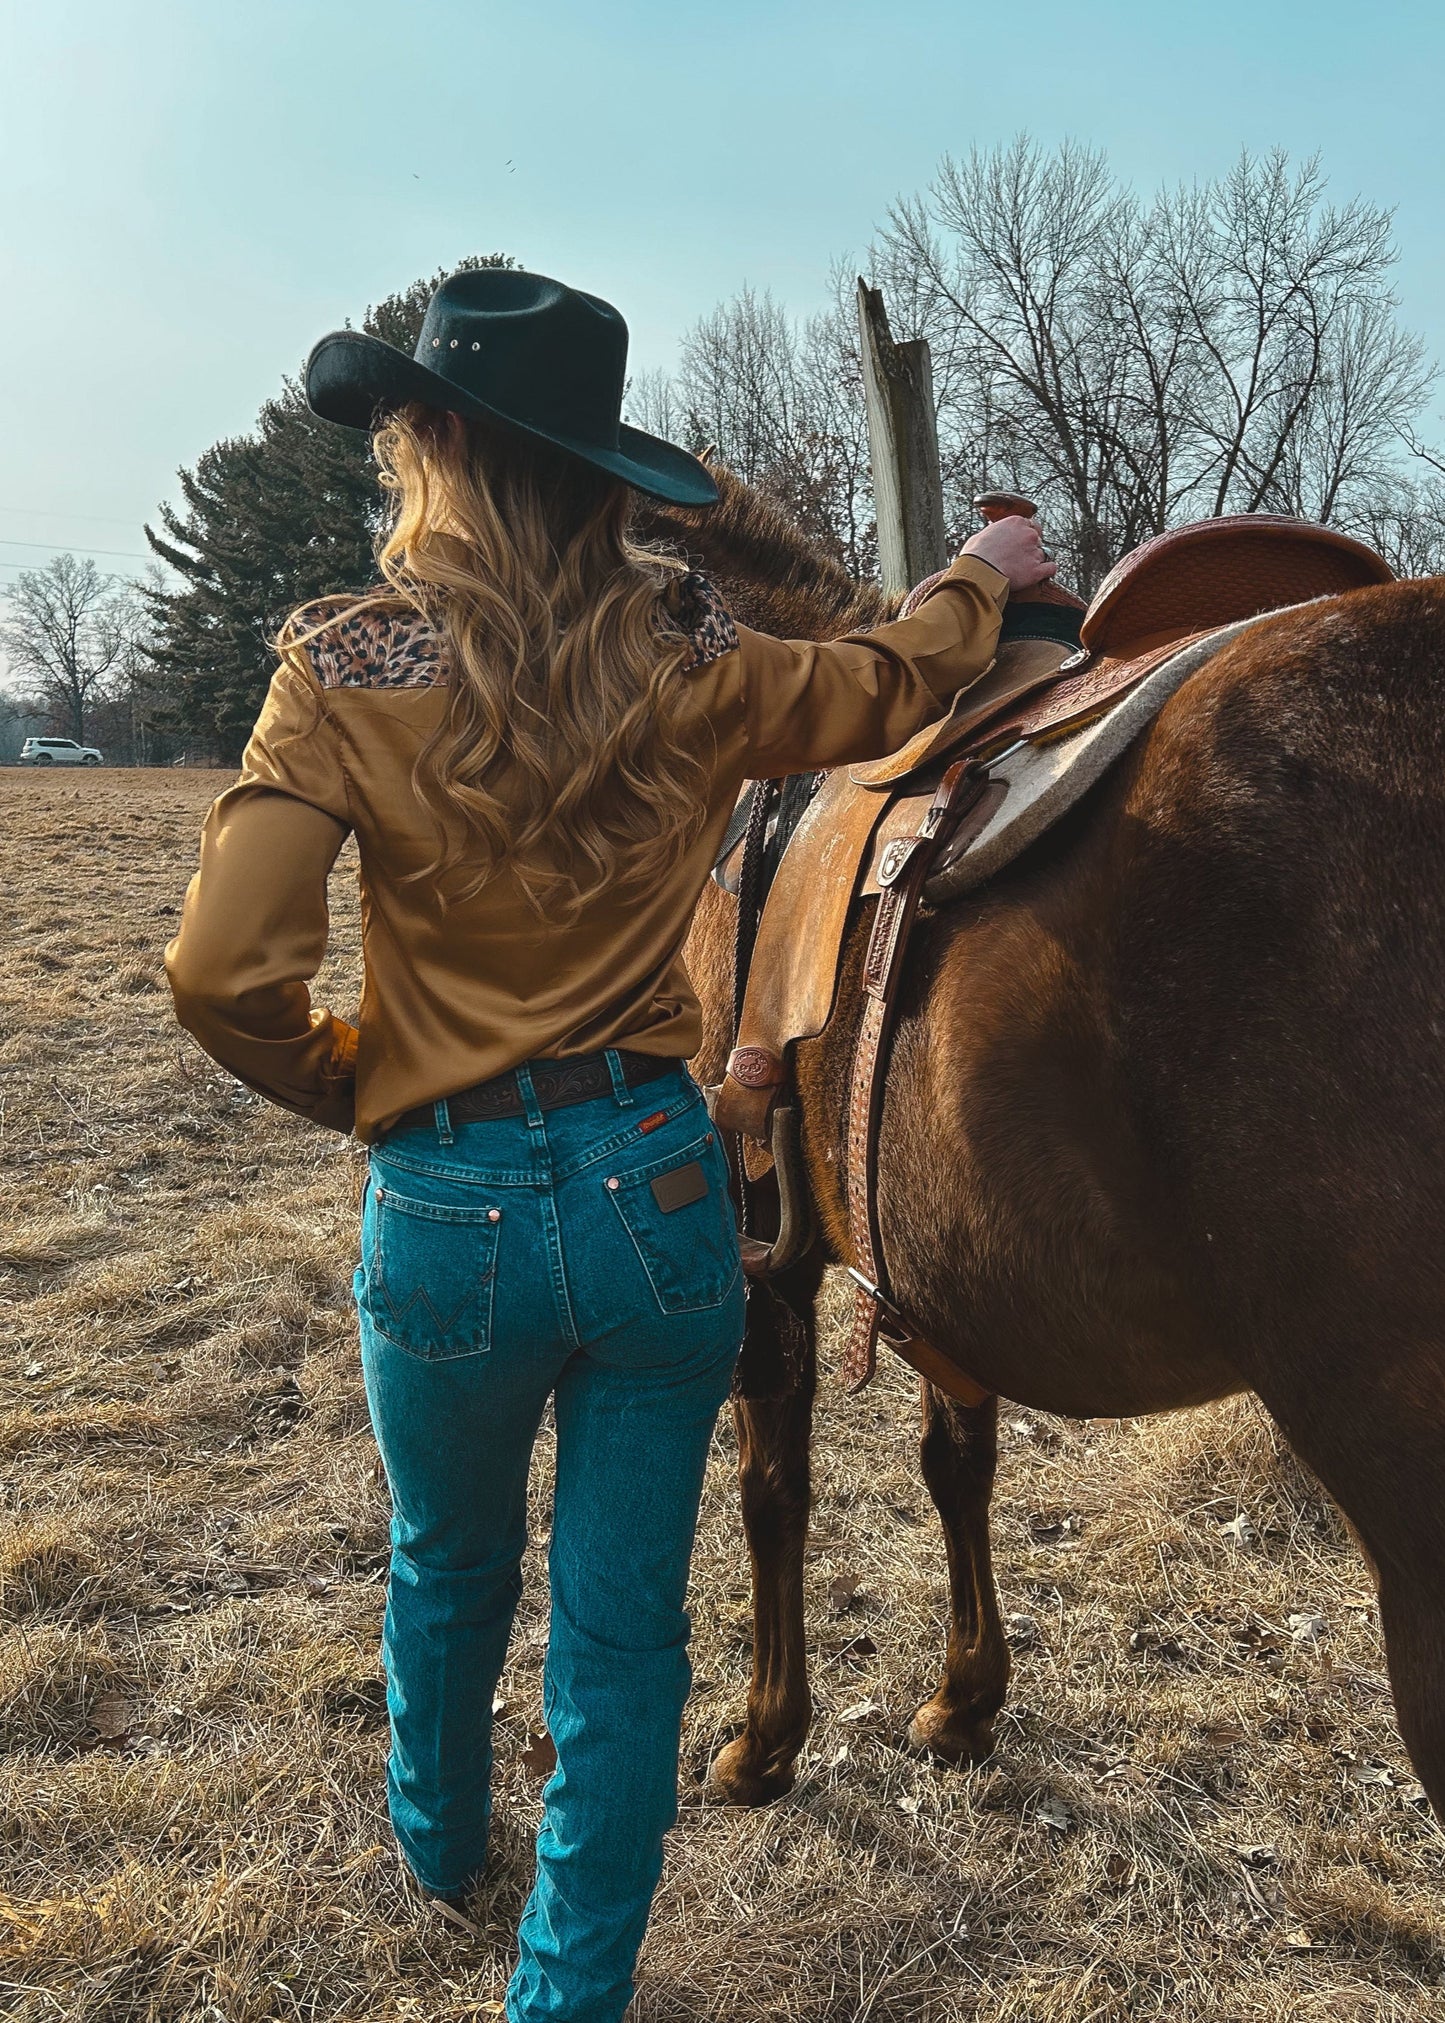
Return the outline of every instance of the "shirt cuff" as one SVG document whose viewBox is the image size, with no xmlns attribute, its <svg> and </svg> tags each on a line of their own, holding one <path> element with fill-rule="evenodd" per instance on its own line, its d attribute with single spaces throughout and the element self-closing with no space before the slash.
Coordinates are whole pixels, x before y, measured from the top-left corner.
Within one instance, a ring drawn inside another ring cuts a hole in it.
<svg viewBox="0 0 1445 2023">
<path fill-rule="evenodd" d="M 971 581 L 989 593 L 1001 612 L 1007 602 L 1010 586 L 1008 577 L 980 556 L 961 553 L 939 577 L 935 588 L 959 581 Z"/>
</svg>

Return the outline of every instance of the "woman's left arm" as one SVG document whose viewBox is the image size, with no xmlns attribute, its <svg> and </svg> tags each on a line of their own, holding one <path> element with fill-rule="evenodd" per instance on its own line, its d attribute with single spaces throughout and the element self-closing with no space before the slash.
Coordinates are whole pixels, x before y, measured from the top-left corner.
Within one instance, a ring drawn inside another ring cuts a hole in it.
<svg viewBox="0 0 1445 2023">
<path fill-rule="evenodd" d="M 356 1032 L 348 1023 L 311 1004 L 308 986 L 323 960 L 328 935 L 327 879 L 352 824 L 336 735 L 315 680 L 289 664 L 279 669 L 244 755 L 240 779 L 211 805 L 202 829 L 200 867 L 188 887 L 179 931 L 164 955 L 179 1020 L 208 1054 L 243 1082 L 280 1105 L 344 1133 L 353 1129 Z"/>
</svg>

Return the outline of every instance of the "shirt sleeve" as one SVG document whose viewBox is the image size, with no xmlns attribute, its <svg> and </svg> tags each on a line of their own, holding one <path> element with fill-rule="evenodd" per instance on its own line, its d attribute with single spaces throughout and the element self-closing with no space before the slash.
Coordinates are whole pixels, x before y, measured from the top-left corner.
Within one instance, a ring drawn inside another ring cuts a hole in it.
<svg viewBox="0 0 1445 2023">
<path fill-rule="evenodd" d="M 323 1008 L 312 1008 L 308 986 L 324 958 L 328 935 L 327 880 L 351 824 L 337 737 L 315 682 L 295 667 L 283 666 L 275 675 L 234 784 L 214 801 L 202 825 L 200 866 L 188 887 L 178 932 L 164 956 L 179 1021 L 213 1059 L 273 1102 L 347 1133 L 354 1122 L 355 1029 Z"/>
<path fill-rule="evenodd" d="M 824 644 L 779 640 L 738 625 L 737 667 L 746 738 L 745 776 L 771 778 L 883 756 L 901 747 L 926 723 L 942 714 L 956 692 L 984 674 L 994 658 L 1009 580 L 977 556 L 960 555 L 908 617 Z"/>
</svg>

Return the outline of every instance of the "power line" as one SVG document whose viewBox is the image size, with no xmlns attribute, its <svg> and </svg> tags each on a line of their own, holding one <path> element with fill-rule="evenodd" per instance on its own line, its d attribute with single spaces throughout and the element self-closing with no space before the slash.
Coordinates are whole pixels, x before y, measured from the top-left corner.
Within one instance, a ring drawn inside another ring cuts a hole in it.
<svg viewBox="0 0 1445 2023">
<path fill-rule="evenodd" d="M 134 551 L 117 551 L 69 546 L 65 544 L 46 544 L 0 535 L 0 544 L 43 550 L 54 553 L 77 552 L 83 554 L 131 559 L 150 560 L 150 556 Z"/>
<path fill-rule="evenodd" d="M 17 573 L 35 573 L 36 565 L 23 563 L 0 558 L 0 571 L 8 570 Z M 109 577 L 121 576 L 125 572 L 101 572 Z"/>
</svg>

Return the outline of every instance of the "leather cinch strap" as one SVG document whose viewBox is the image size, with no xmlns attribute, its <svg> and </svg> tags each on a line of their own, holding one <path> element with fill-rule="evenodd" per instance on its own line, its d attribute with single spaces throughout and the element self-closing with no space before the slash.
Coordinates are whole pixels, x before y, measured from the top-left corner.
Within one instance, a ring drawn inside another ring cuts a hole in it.
<svg viewBox="0 0 1445 2023">
<path fill-rule="evenodd" d="M 879 868 L 880 897 L 868 947 L 863 983 L 863 1013 L 854 1052 L 847 1135 L 846 1182 L 849 1229 L 855 1264 L 849 1268 L 857 1288 L 851 1332 L 839 1375 L 849 1392 L 861 1389 L 874 1373 L 879 1332 L 898 1354 L 964 1404 L 981 1404 L 990 1396 L 915 1332 L 889 1297 L 878 1222 L 875 1185 L 877 1138 L 888 1049 L 909 938 L 925 882 L 937 852 L 987 787 L 987 772 L 961 759 L 946 771 L 915 835 L 891 843 Z"/>
</svg>

